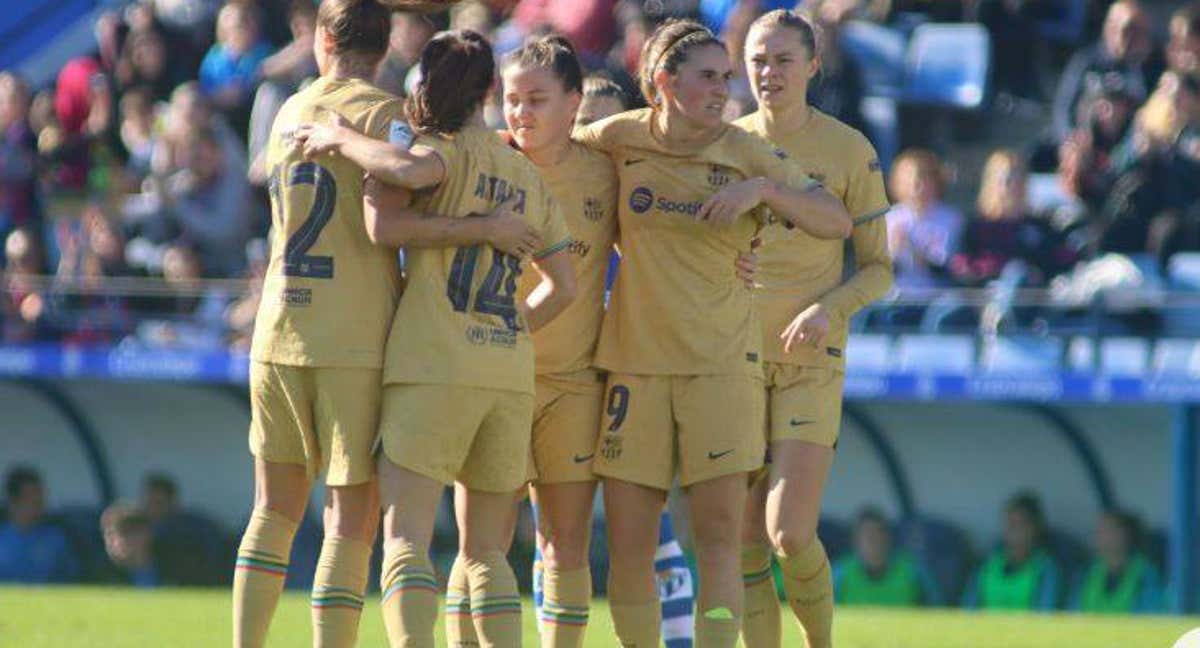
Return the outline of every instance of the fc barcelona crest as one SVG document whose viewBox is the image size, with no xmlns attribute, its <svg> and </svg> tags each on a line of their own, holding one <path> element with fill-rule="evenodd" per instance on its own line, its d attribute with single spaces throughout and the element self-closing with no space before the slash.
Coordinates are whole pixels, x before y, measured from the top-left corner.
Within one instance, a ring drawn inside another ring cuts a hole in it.
<svg viewBox="0 0 1200 648">
<path fill-rule="evenodd" d="M 603 207 L 599 199 L 593 197 L 589 197 L 584 200 L 584 215 L 589 221 L 598 222 L 603 218 Z"/>
<path fill-rule="evenodd" d="M 726 167 L 714 164 L 710 166 L 710 171 L 708 177 L 708 181 L 711 186 L 716 189 L 722 188 L 730 183 L 731 179 L 730 175 Z"/>
</svg>

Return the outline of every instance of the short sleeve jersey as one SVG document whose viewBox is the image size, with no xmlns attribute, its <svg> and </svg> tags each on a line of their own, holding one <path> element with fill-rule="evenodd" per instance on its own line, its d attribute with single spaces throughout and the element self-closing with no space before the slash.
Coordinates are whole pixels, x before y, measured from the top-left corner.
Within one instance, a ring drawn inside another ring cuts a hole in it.
<svg viewBox="0 0 1200 648">
<path fill-rule="evenodd" d="M 881 296 L 890 288 L 891 275 L 884 215 L 889 207 L 878 157 L 869 141 L 860 132 L 813 108 L 810 119 L 800 128 L 780 134 L 769 128 L 760 111 L 740 119 L 734 124 L 768 139 L 844 204 L 857 224 L 852 238 L 859 274 L 843 285 L 844 245 L 841 240 L 820 240 L 797 228 L 785 228 L 782 223 L 772 222 L 764 229 L 757 278 L 763 287 L 757 296 L 764 327 L 764 347 L 766 361 L 809 366 L 844 367 L 844 352 L 850 315 Z M 791 354 L 785 353 L 779 335 L 800 312 L 820 300 L 832 314 L 830 334 L 819 350 L 803 344 L 793 346 Z"/>
<path fill-rule="evenodd" d="M 617 230 L 616 209 L 617 179 L 613 164 L 609 157 L 577 143 L 572 143 L 567 158 L 559 164 L 538 169 L 548 189 L 562 209 L 572 240 L 568 250 L 577 281 L 577 299 L 552 321 L 533 334 L 537 375 L 570 375 L 592 368 L 604 312 L 604 296 L 606 275 Z M 535 272 L 522 275 L 518 293 L 520 299 L 525 299 L 539 284 L 540 278 Z"/>
<path fill-rule="evenodd" d="M 388 340 L 384 379 L 386 383 L 446 384 L 534 393 L 534 351 L 528 327 L 515 302 L 518 285 L 528 263 L 483 244 L 456 248 L 411 248 L 406 250 L 406 289 L 395 315 Z M 493 131 L 470 125 L 452 136 L 431 135 L 418 137 L 413 144 L 429 147 L 442 158 L 447 174 L 434 190 L 418 195 L 413 205 L 420 211 L 446 217 L 464 217 L 486 213 L 515 195 L 514 210 L 539 232 L 547 246 L 535 255 L 535 260 L 565 250 L 572 242 L 560 208 L 530 162 L 510 147 Z"/>
<path fill-rule="evenodd" d="M 328 155 L 309 161 L 292 138 L 297 126 L 336 113 L 350 121 L 356 129 L 378 139 L 387 139 L 403 113 L 399 99 L 361 80 L 320 79 L 287 100 L 275 119 L 266 150 L 272 213 L 270 257 L 250 353 L 255 361 L 301 366 L 381 368 L 388 330 L 401 289 L 396 250 L 374 245 L 368 238 L 363 216 L 363 170 L 345 158 Z"/>
<path fill-rule="evenodd" d="M 798 166 L 780 157 L 764 139 L 740 129 L 726 126 L 708 142 L 687 148 L 666 144 L 657 132 L 650 109 L 621 113 L 575 132 L 577 140 L 611 155 L 619 177 L 619 244 L 623 259 L 603 324 L 596 365 L 611 371 L 640 374 L 693 375 L 761 375 L 761 330 L 751 292 L 736 275 L 734 263 L 738 254 L 747 252 L 765 217 L 761 207 L 738 218 L 731 226 L 719 228 L 696 218 L 703 203 L 728 184 L 759 176 L 800 188 L 812 183 Z"/>
</svg>

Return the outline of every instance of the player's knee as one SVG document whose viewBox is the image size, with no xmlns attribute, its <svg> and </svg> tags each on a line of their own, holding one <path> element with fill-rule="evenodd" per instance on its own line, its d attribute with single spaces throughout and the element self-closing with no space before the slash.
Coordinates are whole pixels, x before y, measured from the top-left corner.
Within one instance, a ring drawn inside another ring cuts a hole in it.
<svg viewBox="0 0 1200 648">
<path fill-rule="evenodd" d="M 815 526 L 808 528 L 779 528 L 771 531 L 771 543 L 776 552 L 786 557 L 798 556 L 816 539 Z"/>
<path fill-rule="evenodd" d="M 566 528 L 549 528 L 543 530 L 544 540 L 542 551 L 543 562 L 549 567 L 560 569 L 573 569 L 581 567 L 586 563 L 587 558 L 589 534 L 586 529 Z"/>
</svg>

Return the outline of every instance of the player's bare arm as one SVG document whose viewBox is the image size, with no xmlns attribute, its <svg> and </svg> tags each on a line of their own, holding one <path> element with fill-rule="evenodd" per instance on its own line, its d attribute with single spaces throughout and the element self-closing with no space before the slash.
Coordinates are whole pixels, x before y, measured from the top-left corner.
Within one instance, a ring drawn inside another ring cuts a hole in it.
<svg viewBox="0 0 1200 648">
<path fill-rule="evenodd" d="M 521 306 L 531 331 L 537 331 L 550 322 L 561 313 L 575 300 L 577 293 L 575 272 L 570 260 L 570 254 L 563 249 L 534 261 L 533 266 L 542 275 L 542 281 Z"/>
<path fill-rule="evenodd" d="M 439 216 L 416 210 L 410 206 L 410 194 L 404 189 L 388 185 L 371 178 L 366 183 L 364 197 L 364 218 L 369 239 L 375 244 L 398 248 L 403 247 L 440 248 L 487 244 L 503 252 L 520 257 L 526 257 L 542 248 L 542 240 L 537 231 L 526 223 L 513 210 L 516 200 L 515 196 L 484 215 L 474 215 L 466 218 Z"/>
<path fill-rule="evenodd" d="M 721 226 L 730 224 L 739 216 L 761 204 L 768 206 L 781 218 L 815 237 L 823 239 L 844 239 L 849 237 L 854 229 L 852 219 L 842 203 L 814 182 L 804 187 L 791 187 L 763 177 L 758 177 L 730 184 L 712 196 L 702 207 L 698 215 L 700 219 Z"/>
<path fill-rule="evenodd" d="M 340 154 L 361 167 L 370 175 L 388 184 L 411 190 L 417 190 L 439 185 L 446 176 L 446 169 L 442 158 L 430 148 L 418 145 L 407 150 L 386 142 L 369 137 L 355 130 L 341 116 L 333 115 L 328 123 L 306 123 L 297 127 L 293 138 L 304 147 L 305 156 L 310 159 L 325 154 Z"/>
</svg>

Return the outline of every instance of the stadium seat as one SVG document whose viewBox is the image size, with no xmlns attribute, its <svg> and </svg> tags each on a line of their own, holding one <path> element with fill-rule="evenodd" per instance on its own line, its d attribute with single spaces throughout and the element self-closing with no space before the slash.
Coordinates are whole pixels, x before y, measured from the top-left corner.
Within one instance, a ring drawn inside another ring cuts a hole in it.
<svg viewBox="0 0 1200 648">
<path fill-rule="evenodd" d="M 1166 279 L 1168 287 L 1173 290 L 1200 293 L 1200 253 L 1177 253 L 1170 258 L 1167 265 Z M 1181 336 L 1200 336 L 1200 306 L 1172 306 L 1168 304 L 1168 308 L 1164 309 L 1164 325 L 1169 334 Z"/>
<path fill-rule="evenodd" d="M 968 373 L 973 369 L 975 362 L 975 343 L 973 337 L 962 335 L 904 335 L 897 340 L 895 354 L 897 365 L 894 369 L 907 372 L 929 372 Z"/>
<path fill-rule="evenodd" d="M 1057 371 L 1060 366 L 1064 348 L 1063 340 L 1055 338 L 1016 337 L 1000 336 L 984 340 L 981 352 L 981 366 L 984 371 L 998 373 L 1016 373 Z"/>
<path fill-rule="evenodd" d="M 972 555 L 966 534 L 958 527 L 946 521 L 932 517 L 919 515 L 900 522 L 896 531 L 897 546 L 907 550 L 923 562 L 938 585 L 943 602 L 958 601 L 972 565 Z"/>
<path fill-rule="evenodd" d="M 970 110 L 978 109 L 983 103 L 986 95 L 991 55 L 990 37 L 983 26 L 976 24 L 930 24 L 922 24 L 914 30 L 908 47 L 905 84 L 903 96 L 909 102 Z"/>
<path fill-rule="evenodd" d="M 1151 363 L 1152 371 L 1157 374 L 1186 375 L 1193 376 L 1200 375 L 1200 343 L 1193 339 L 1174 338 L 1158 340 L 1154 348 Z"/>
<path fill-rule="evenodd" d="M 906 46 L 907 42 L 905 35 L 899 31 L 872 22 L 855 20 L 844 26 L 840 39 L 845 52 L 861 68 L 865 95 L 875 97 L 898 97 L 903 84 Z"/>
<path fill-rule="evenodd" d="M 1096 351 L 1094 342 L 1091 338 L 1083 337 L 1074 337 L 1069 343 L 1066 356 L 1066 365 L 1069 371 L 1084 373 L 1090 373 L 1095 369 L 1096 361 Z"/>
<path fill-rule="evenodd" d="M 1030 173 L 1027 182 L 1027 198 L 1029 206 L 1033 213 L 1043 213 L 1060 206 L 1071 203 L 1072 198 L 1066 194 L 1062 187 L 1061 181 L 1057 173 Z"/>
<path fill-rule="evenodd" d="M 859 371 L 869 373 L 884 373 L 888 371 L 891 360 L 892 342 L 890 336 L 874 334 L 855 334 L 849 339 L 846 349 L 846 367 L 848 371 Z"/>
<path fill-rule="evenodd" d="M 1120 337 L 1103 339 L 1100 343 L 1099 354 L 1099 371 L 1107 375 L 1130 376 L 1142 376 L 1147 372 L 1149 360 L 1149 342 L 1144 338 Z"/>
</svg>

